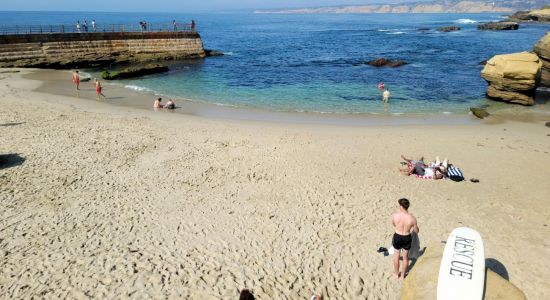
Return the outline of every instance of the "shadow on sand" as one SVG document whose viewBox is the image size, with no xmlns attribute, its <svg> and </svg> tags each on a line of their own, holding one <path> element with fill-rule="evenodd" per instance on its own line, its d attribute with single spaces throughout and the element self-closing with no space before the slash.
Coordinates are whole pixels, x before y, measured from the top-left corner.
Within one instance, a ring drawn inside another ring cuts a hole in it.
<svg viewBox="0 0 550 300">
<path fill-rule="evenodd" d="M 21 165 L 26 160 L 18 154 L 3 154 L 1 155 L 0 156 L 0 170 L 9 168 Z"/>
<path fill-rule="evenodd" d="M 495 259 L 491 258 L 487 258 L 485 261 L 486 268 L 488 268 L 502 277 L 507 280 L 509 280 L 509 276 L 508 272 L 506 268 L 502 263 Z"/>
<path fill-rule="evenodd" d="M 14 122 L 10 123 L 6 123 L 0 124 L 0 127 L 8 127 L 20 125 L 24 124 L 26 122 Z"/>
</svg>

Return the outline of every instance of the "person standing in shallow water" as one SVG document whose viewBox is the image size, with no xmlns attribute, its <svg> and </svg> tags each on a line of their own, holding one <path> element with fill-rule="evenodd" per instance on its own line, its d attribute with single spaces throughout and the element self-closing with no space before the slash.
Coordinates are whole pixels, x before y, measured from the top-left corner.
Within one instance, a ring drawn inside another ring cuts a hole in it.
<svg viewBox="0 0 550 300">
<path fill-rule="evenodd" d="M 384 92 L 383 93 L 383 102 L 387 103 L 389 101 L 390 95 L 389 89 L 386 88 Z"/>
<path fill-rule="evenodd" d="M 75 85 L 77 93 L 77 96 L 79 96 L 79 88 L 80 80 L 79 71 L 77 70 L 73 72 L 72 77 L 73 84 Z"/>
<path fill-rule="evenodd" d="M 395 251 L 393 262 L 394 268 L 394 276 L 400 279 L 404 279 L 409 265 L 409 251 L 412 246 L 412 236 L 411 231 L 412 231 L 418 234 L 419 229 L 416 218 L 411 214 L 408 211 L 410 204 L 409 200 L 405 198 L 398 199 L 399 211 L 392 215 L 392 224 L 395 230 L 392 241 L 392 245 Z M 403 257 L 403 264 L 402 271 L 399 273 L 399 260 L 402 253 Z"/>
<path fill-rule="evenodd" d="M 101 97 L 106 98 L 106 97 L 102 92 L 102 88 L 101 84 L 97 78 L 96 78 L 94 83 L 97 97 L 98 102 L 100 99 L 101 101 Z"/>
</svg>

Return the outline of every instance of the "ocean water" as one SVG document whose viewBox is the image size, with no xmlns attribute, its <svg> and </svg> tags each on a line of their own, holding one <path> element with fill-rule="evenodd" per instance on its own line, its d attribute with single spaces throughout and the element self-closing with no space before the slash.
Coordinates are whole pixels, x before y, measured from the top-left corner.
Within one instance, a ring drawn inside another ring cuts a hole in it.
<svg viewBox="0 0 550 300">
<path fill-rule="evenodd" d="M 477 31 L 476 26 L 481 22 L 502 20 L 501 14 L 372 14 L 272 15 L 237 12 L 201 14 L 97 13 L 69 13 L 59 12 L 37 13 L 1 12 L 0 25 L 29 24 L 73 24 L 78 20 L 95 18 L 98 23 L 132 24 L 143 20 L 170 23 L 174 18 L 182 23 L 195 19 L 206 48 L 224 51 L 225 56 L 173 63 L 169 73 L 116 83 L 137 90 L 146 91 L 187 100 L 239 107 L 248 107 L 279 111 L 301 111 L 325 113 L 381 114 L 424 113 L 465 113 L 469 107 L 489 103 L 484 96 L 486 85 L 480 74 L 482 67 L 479 63 L 497 54 L 531 50 L 535 42 L 549 30 L 550 26 L 542 24 L 522 24 L 519 31 Z M 397 68 L 375 68 L 364 63 L 379 57 L 407 61 L 408 65 Z M 383 81 L 393 96 L 388 104 L 383 104 L 377 85 Z M 462 31 L 443 33 L 435 29 L 444 26 L 461 26 Z"/>
</svg>

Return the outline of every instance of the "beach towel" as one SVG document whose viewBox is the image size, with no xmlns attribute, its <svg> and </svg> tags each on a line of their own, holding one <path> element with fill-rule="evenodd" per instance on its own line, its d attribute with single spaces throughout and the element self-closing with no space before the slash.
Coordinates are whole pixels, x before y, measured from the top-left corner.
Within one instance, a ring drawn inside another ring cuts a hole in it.
<svg viewBox="0 0 550 300">
<path fill-rule="evenodd" d="M 451 166 L 448 167 L 448 178 L 456 182 L 459 182 L 464 180 L 464 176 L 462 172 L 459 168 L 456 167 L 451 165 Z"/>
</svg>

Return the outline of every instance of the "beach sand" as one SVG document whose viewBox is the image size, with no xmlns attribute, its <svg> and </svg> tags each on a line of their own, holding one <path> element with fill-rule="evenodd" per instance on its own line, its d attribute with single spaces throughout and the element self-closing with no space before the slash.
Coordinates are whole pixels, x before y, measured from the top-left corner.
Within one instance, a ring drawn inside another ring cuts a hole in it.
<svg viewBox="0 0 550 300">
<path fill-rule="evenodd" d="M 32 91 L 41 83 L 22 78 L 23 73 L 0 73 L 0 156 L 0 289 L 0 298 L 152 298 L 237 299 L 239 289 L 250 288 L 259 299 L 307 299 L 314 293 L 322 293 L 326 299 L 398 299 L 402 284 L 392 278 L 392 259 L 376 252 L 379 246 L 390 247 L 392 232 L 390 216 L 397 208 L 397 199 L 407 197 L 418 220 L 422 245 L 441 244 L 454 227 L 469 226 L 479 231 L 484 239 L 486 256 L 491 266 L 524 291 L 529 299 L 550 298 L 550 239 L 550 183 L 550 129 L 539 119 L 529 122 L 509 121 L 493 116 L 486 122 L 474 120 L 462 125 L 345 126 L 233 120 L 154 111 Z M 398 174 L 400 155 L 448 158 L 463 170 L 467 178 L 478 178 L 480 183 L 420 180 Z"/>
</svg>

